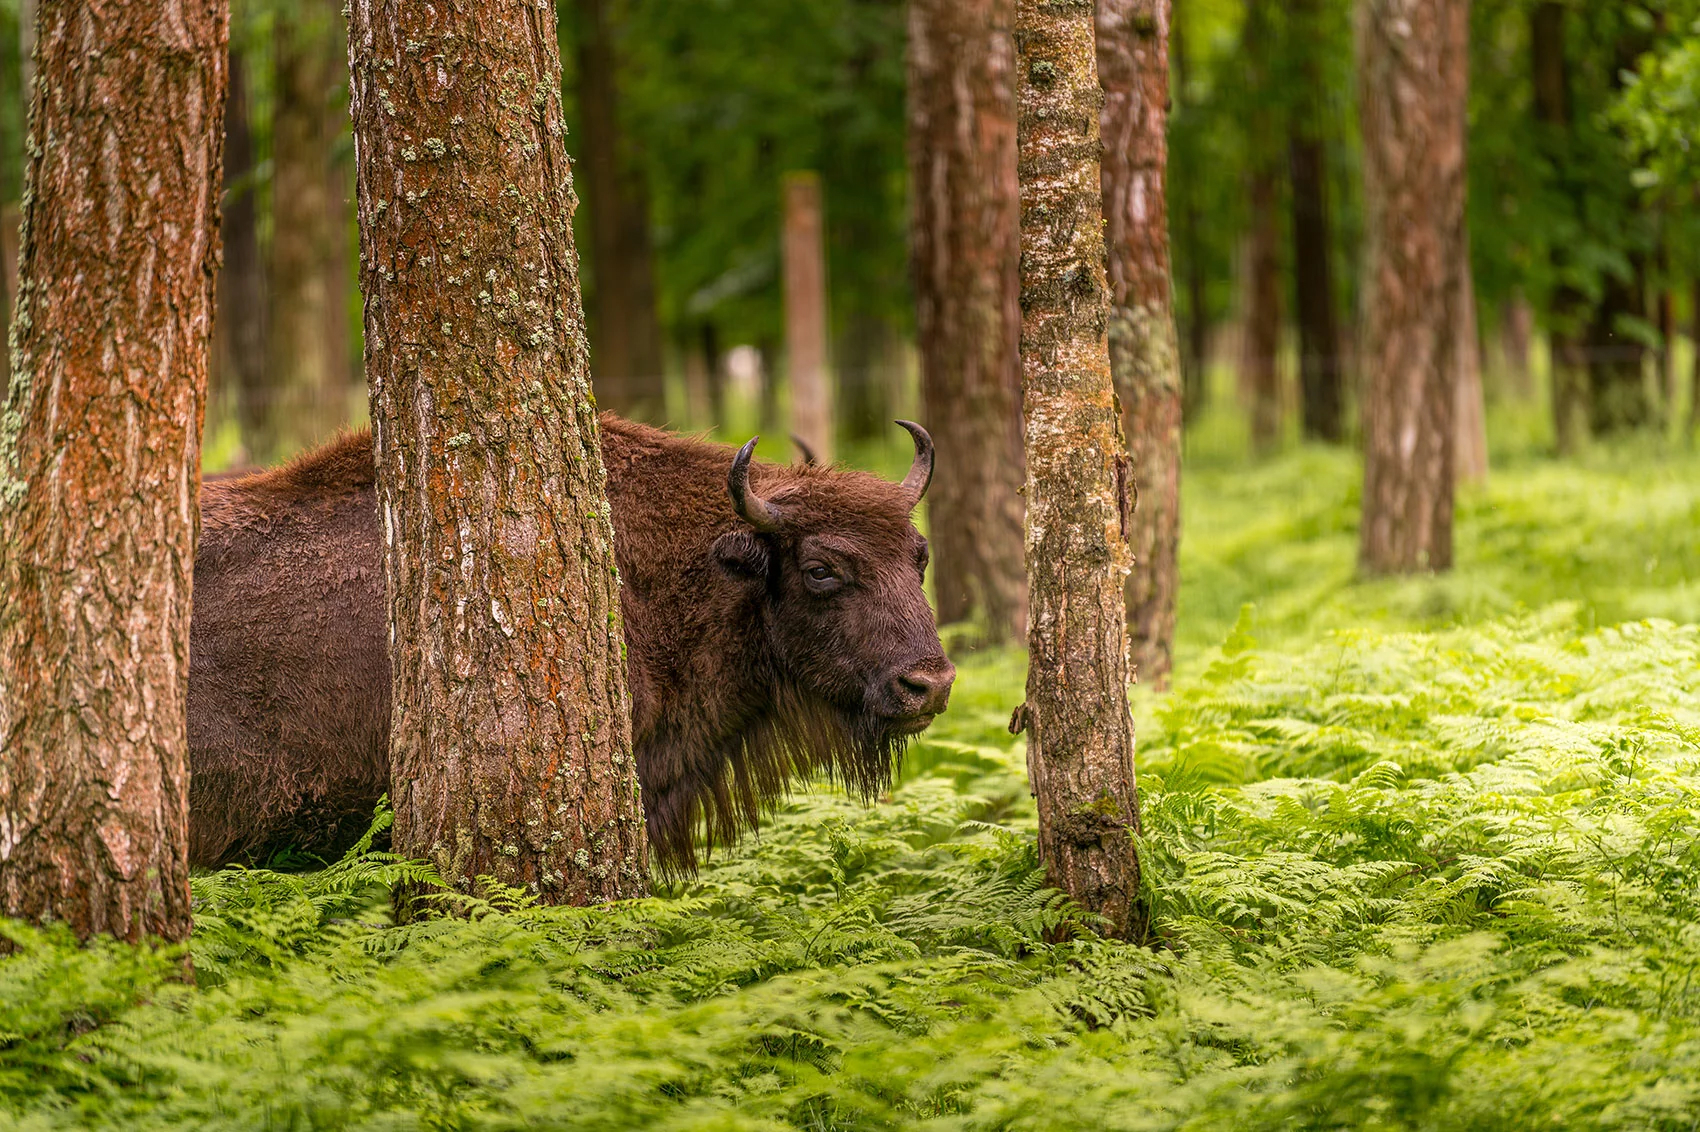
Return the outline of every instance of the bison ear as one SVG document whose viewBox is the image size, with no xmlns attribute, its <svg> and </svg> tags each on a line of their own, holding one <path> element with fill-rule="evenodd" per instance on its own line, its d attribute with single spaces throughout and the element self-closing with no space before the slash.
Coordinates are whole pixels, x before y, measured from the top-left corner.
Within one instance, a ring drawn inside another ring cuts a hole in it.
<svg viewBox="0 0 1700 1132">
<path fill-rule="evenodd" d="M 768 572 L 770 560 L 770 552 L 766 544 L 750 530 L 733 530 L 719 537 L 714 544 L 714 555 L 720 566 L 729 573 L 754 578 L 764 578 Z"/>
</svg>

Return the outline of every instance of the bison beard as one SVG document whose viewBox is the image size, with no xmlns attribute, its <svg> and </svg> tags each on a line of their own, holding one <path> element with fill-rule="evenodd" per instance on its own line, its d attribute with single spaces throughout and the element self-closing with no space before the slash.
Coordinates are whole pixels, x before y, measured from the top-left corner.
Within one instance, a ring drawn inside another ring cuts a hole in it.
<svg viewBox="0 0 1700 1132">
<path fill-rule="evenodd" d="M 908 519 L 931 474 L 930 440 L 915 426 L 917 465 L 902 485 L 843 470 L 751 464 L 748 455 L 603 415 L 602 439 L 621 575 L 635 746 L 655 864 L 671 876 L 695 869 L 699 828 L 709 846 L 730 844 L 798 781 L 822 772 L 864 798 L 886 789 L 909 737 L 945 707 L 954 670 L 944 656 L 922 587 L 926 545 Z M 197 555 L 189 698 L 192 860 L 199 866 L 259 859 L 286 847 L 320 856 L 338 853 L 360 835 L 388 784 L 389 679 L 387 625 L 370 435 L 360 432 L 271 471 L 204 484 L 202 541 Z"/>
</svg>

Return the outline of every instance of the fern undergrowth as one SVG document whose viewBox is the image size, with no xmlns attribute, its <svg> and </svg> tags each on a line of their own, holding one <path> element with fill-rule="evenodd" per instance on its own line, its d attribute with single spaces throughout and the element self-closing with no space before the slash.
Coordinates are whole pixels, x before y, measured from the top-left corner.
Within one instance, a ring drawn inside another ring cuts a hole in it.
<svg viewBox="0 0 1700 1132">
<path fill-rule="evenodd" d="M 22 1128 L 1112 1129 L 1695 1127 L 1700 1107 L 1700 575 L 1695 575 L 1700 465 L 1603 454 L 1584 465 L 1515 465 L 1463 503 L 1459 569 L 1450 578 L 1364 583 L 1352 577 L 1353 466 L 1335 454 L 1303 452 L 1251 471 L 1205 468 L 1192 478 L 1180 668 L 1173 693 L 1139 697 L 1144 880 L 1154 933 L 1144 947 L 1100 941 L 1088 916 L 1042 884 L 1021 746 L 1005 729 L 1023 682 L 1022 657 L 1005 651 L 966 656 L 952 709 L 911 751 L 900 786 L 868 808 L 823 788 L 785 802 L 759 836 L 652 899 L 599 909 L 544 908 L 495 886 L 443 917 L 392 924 L 390 886 L 431 887 L 428 868 L 363 846 L 320 871 L 228 870 L 195 878 L 194 988 L 175 982 L 181 956 L 101 944 L 78 949 L 58 930 L 0 925 L 15 953 L 0 961 L 0 1126 Z"/>
</svg>

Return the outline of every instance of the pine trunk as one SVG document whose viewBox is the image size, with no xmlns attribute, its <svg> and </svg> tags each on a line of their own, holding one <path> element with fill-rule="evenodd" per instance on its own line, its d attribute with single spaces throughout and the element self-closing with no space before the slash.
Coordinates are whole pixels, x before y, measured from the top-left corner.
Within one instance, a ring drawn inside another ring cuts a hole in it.
<svg viewBox="0 0 1700 1132">
<path fill-rule="evenodd" d="M 468 891 L 482 875 L 538 894 L 545 903 L 591 902 L 640 895 L 647 890 L 645 839 L 633 759 L 615 561 L 570 224 L 575 200 L 563 139 L 554 8 L 534 0 L 507 0 L 437 9 L 400 0 L 354 0 L 349 33 L 366 340 L 392 637 L 391 767 L 397 852 L 431 860 L 450 884 Z"/>
<path fill-rule="evenodd" d="M 346 387 L 336 389 L 324 331 L 332 308 L 322 265 L 339 238 L 332 229 L 328 155 L 323 136 L 323 108 L 334 81 L 333 9 L 327 0 L 305 0 L 278 8 L 275 16 L 273 70 L 271 236 L 269 242 L 266 389 L 259 427 L 246 445 L 257 462 L 275 461 L 326 439 L 343 422 Z"/>
<path fill-rule="evenodd" d="M 1292 233 L 1299 354 L 1301 422 L 1305 438 L 1338 444 L 1345 439 L 1345 383 L 1341 352 L 1341 333 L 1335 293 L 1327 143 L 1323 133 L 1327 100 L 1315 44 L 1320 40 L 1318 0 L 1293 0 L 1289 7 L 1290 36 L 1297 49 L 1298 110 L 1288 118 L 1288 162 L 1291 193 Z"/>
<path fill-rule="evenodd" d="M 936 442 L 935 475 L 927 503 L 935 599 L 941 624 L 975 620 L 989 642 L 1019 641 L 1027 631 L 1027 594 L 1022 535 L 1024 464 L 1021 415 L 1019 275 L 1020 223 L 1016 162 L 1013 25 L 1015 0 L 912 0 L 909 17 L 908 160 L 912 185 L 911 246 L 923 417 Z"/>
<path fill-rule="evenodd" d="M 37 82 L 33 93 L 12 379 L 0 425 L 0 806 L 0 913 L 66 923 L 80 936 L 185 939 L 189 933 L 186 691 L 201 429 L 218 254 L 218 204 L 226 73 L 227 9 L 213 0 L 178 5 L 170 22 L 151 7 L 117 0 L 41 0 Z"/>
<path fill-rule="evenodd" d="M 832 401 L 827 362 L 827 307 L 824 221 L 820 177 L 810 171 L 788 174 L 784 180 L 782 240 L 786 362 L 790 396 L 791 432 L 802 439 L 822 462 L 831 462 L 833 450 Z"/>
<path fill-rule="evenodd" d="M 1011 726 L 1027 732 L 1029 776 L 1039 811 L 1039 849 L 1052 883 L 1103 920 L 1103 931 L 1115 939 L 1142 934 L 1135 838 L 1140 828 L 1128 686 L 1131 679 L 1124 590 L 1130 568 L 1128 544 L 1132 484 L 1116 404 L 1107 337 L 1110 297 L 1104 266 L 1099 114 L 1105 102 L 1097 74 L 1092 4 L 1018 0 L 1016 13 L 1018 146 L 1021 202 L 1021 339 L 1027 466 L 1027 559 L 1031 602 L 1027 699 Z"/>
<path fill-rule="evenodd" d="M 596 390 L 602 406 L 634 419 L 659 420 L 664 412 L 664 383 L 656 302 L 647 182 L 628 149 L 620 118 L 616 43 L 607 0 L 577 0 L 579 95 L 583 142 L 582 162 L 591 241 L 593 370 Z"/>
<path fill-rule="evenodd" d="M 1268 108 L 1272 103 L 1273 29 L 1266 4 L 1251 4 L 1242 34 L 1242 53 L 1258 105 L 1249 128 L 1248 183 L 1249 224 L 1244 265 L 1244 325 L 1242 381 L 1250 403 L 1250 432 L 1253 450 L 1260 455 L 1272 452 L 1280 442 L 1282 414 L 1279 362 L 1282 323 L 1279 201 L 1280 157 L 1275 142 L 1277 122 Z"/>
<path fill-rule="evenodd" d="M 1486 411 L 1475 295 L 1466 238 L 1458 290 L 1455 428 L 1455 475 L 1459 482 L 1481 483 L 1487 479 L 1489 468 L 1486 425 Z"/>
<path fill-rule="evenodd" d="M 1101 172 L 1111 300 L 1108 337 L 1113 374 L 1138 497 L 1130 528 L 1134 565 L 1127 591 L 1127 617 L 1135 675 L 1161 689 L 1167 686 L 1171 670 L 1178 580 L 1183 392 L 1173 312 L 1166 202 L 1169 0 L 1097 0 L 1097 63 L 1106 98 L 1100 121 L 1104 147 Z"/>
<path fill-rule="evenodd" d="M 1368 323 L 1364 414 L 1365 480 L 1359 562 L 1367 572 L 1378 574 L 1448 569 L 1452 563 L 1455 423 L 1465 240 L 1465 106 L 1467 87 L 1468 0 L 1364 0 L 1359 26 L 1360 99 L 1368 238 Z"/>
<path fill-rule="evenodd" d="M 355 288 L 354 176 L 345 68 L 347 55 L 346 28 L 341 20 L 333 18 L 327 44 L 332 62 L 332 79 L 320 107 L 320 136 L 325 155 L 325 237 L 319 249 L 318 269 L 324 282 L 325 300 L 322 348 L 325 359 L 327 387 L 333 396 L 328 421 L 336 429 L 348 423 L 356 393 L 365 391 L 355 351 L 351 301 Z"/>
<path fill-rule="evenodd" d="M 1182 361 L 1184 388 L 1183 417 L 1191 418 L 1208 404 L 1209 326 L 1195 168 L 1189 166 L 1190 177 L 1170 176 L 1170 191 L 1176 190 L 1181 217 L 1181 236 L 1187 302 L 1186 323 Z M 1175 95 L 1171 105 L 1184 108 L 1188 94 L 1188 55 L 1182 32 L 1181 0 L 1171 2 L 1170 22 Z"/>
<path fill-rule="evenodd" d="M 1624 322 L 1643 323 L 1647 314 L 1644 287 L 1645 261 L 1637 261 L 1628 279 L 1608 272 L 1604 280 L 1604 292 L 1589 326 L 1587 352 L 1588 384 L 1588 418 L 1591 432 L 1596 436 L 1606 436 L 1648 427 L 1654 417 L 1644 372 L 1645 348 L 1640 340 L 1623 332 Z"/>
<path fill-rule="evenodd" d="M 253 438 L 265 427 L 266 391 L 265 279 L 259 248 L 256 199 L 257 187 L 256 157 L 252 133 L 246 63 L 240 51 L 230 53 L 228 94 L 225 109 L 224 183 L 222 224 L 223 262 L 217 284 L 216 369 L 221 394 L 233 405 L 242 436 Z"/>
<path fill-rule="evenodd" d="M 1539 127 L 1536 139 L 1545 159 L 1561 176 L 1571 160 L 1571 116 L 1568 63 L 1565 45 L 1566 6 L 1554 0 L 1541 0 L 1530 12 L 1531 65 L 1535 114 Z M 1586 398 L 1584 371 L 1586 363 L 1582 342 L 1584 298 L 1572 285 L 1560 283 L 1554 292 L 1549 309 L 1550 320 L 1552 405 L 1555 446 L 1561 455 L 1573 454 L 1579 446 L 1582 424 L 1580 414 Z M 1556 243 L 1552 250 L 1552 269 L 1561 279 L 1566 272 L 1569 249 Z M 1574 186 L 1560 186 L 1574 198 Z M 1572 208 L 1581 209 L 1580 200 L 1571 200 Z"/>
</svg>

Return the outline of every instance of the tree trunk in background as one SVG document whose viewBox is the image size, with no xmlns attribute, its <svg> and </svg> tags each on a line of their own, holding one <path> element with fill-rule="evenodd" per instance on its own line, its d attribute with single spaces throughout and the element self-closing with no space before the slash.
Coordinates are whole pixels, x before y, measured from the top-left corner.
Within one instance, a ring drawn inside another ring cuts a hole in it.
<svg viewBox="0 0 1700 1132">
<path fill-rule="evenodd" d="M 702 349 L 699 337 L 688 337 L 681 343 L 682 371 L 685 399 L 685 412 L 684 427 L 688 429 L 704 429 L 712 427 L 714 420 L 710 391 L 709 363 L 706 352 Z"/>
<path fill-rule="evenodd" d="M 481 874 L 537 893 L 545 903 L 590 902 L 637 896 L 647 891 L 646 846 L 633 757 L 614 554 L 571 232 L 573 182 L 561 140 L 560 65 L 553 21 L 530 0 L 505 0 L 435 9 L 405 0 L 361 0 L 352 9 L 349 37 L 369 376 L 392 632 L 393 703 L 390 753 L 397 853 L 430 859 L 449 883 L 466 892 Z"/>
<path fill-rule="evenodd" d="M 1500 340 L 1511 391 L 1514 397 L 1521 401 L 1526 401 L 1533 396 L 1530 368 L 1530 353 L 1533 336 L 1534 314 L 1531 306 L 1521 293 L 1517 293 L 1502 307 L 1500 321 Z"/>
<path fill-rule="evenodd" d="M 1700 434 L 1700 279 L 1694 283 L 1691 295 L 1692 307 L 1691 336 L 1696 348 L 1696 357 L 1690 369 L 1690 392 L 1689 415 L 1686 428 L 1686 435 L 1691 440 Z"/>
<path fill-rule="evenodd" d="M 1531 67 L 1536 118 L 1540 128 L 1537 139 L 1549 164 L 1563 176 L 1571 159 L 1571 115 L 1568 66 L 1565 49 L 1566 4 L 1543 0 L 1530 11 Z M 1570 284 L 1560 283 L 1555 289 L 1549 306 L 1551 350 L 1552 404 L 1556 448 L 1561 455 L 1573 454 L 1578 447 L 1581 425 L 1580 414 L 1585 396 L 1583 370 L 1586 364 L 1582 344 L 1584 297 Z M 1554 246 L 1552 267 L 1562 277 L 1567 249 Z M 1560 183 L 1575 209 L 1581 207 L 1575 187 Z"/>
<path fill-rule="evenodd" d="M 725 360 L 721 353 L 718 333 L 713 323 L 704 323 L 701 334 L 702 349 L 706 372 L 710 415 L 706 424 L 718 428 L 725 420 Z"/>
<path fill-rule="evenodd" d="M 1295 45 L 1299 89 L 1295 112 L 1288 117 L 1288 159 L 1291 193 L 1296 312 L 1298 326 L 1302 430 L 1306 438 L 1340 444 L 1345 439 L 1344 412 L 1345 381 L 1341 355 L 1341 335 L 1334 283 L 1328 152 L 1323 130 L 1327 100 L 1314 43 L 1319 39 L 1317 0 L 1292 0 L 1289 6 L 1290 39 Z"/>
<path fill-rule="evenodd" d="M 1282 321 L 1279 200 L 1280 163 L 1274 140 L 1277 127 L 1270 105 L 1273 30 L 1265 3 L 1251 3 L 1242 32 L 1242 54 L 1252 90 L 1263 94 L 1248 130 L 1250 140 L 1248 197 L 1249 223 L 1244 264 L 1244 281 L 1242 385 L 1250 399 L 1252 447 L 1260 455 L 1273 451 L 1279 443 L 1282 417 L 1279 360 Z"/>
<path fill-rule="evenodd" d="M 1407 573 L 1450 568 L 1453 554 L 1454 455 L 1462 279 L 1465 270 L 1465 123 L 1469 0 L 1363 0 L 1358 49 L 1367 228 L 1368 326 L 1364 407 L 1365 480 L 1359 562 L 1368 573 Z"/>
<path fill-rule="evenodd" d="M 152 7 L 115 0 L 43 0 L 39 8 L 42 80 L 32 108 L 34 147 L 28 165 L 14 372 L 0 424 L 0 748 L 0 913 L 66 923 L 80 936 L 185 940 L 191 929 L 187 858 L 188 786 L 186 703 L 192 576 L 197 531 L 200 440 L 218 250 L 218 207 L 228 21 L 226 5 L 210 0 L 181 4 L 168 25 Z"/>
<path fill-rule="evenodd" d="M 1486 480 L 1489 470 L 1485 403 L 1476 302 L 1466 233 L 1457 293 L 1457 350 L 1455 392 L 1455 477 L 1460 482 L 1480 483 Z"/>
<path fill-rule="evenodd" d="M 1208 404 L 1209 324 L 1196 184 L 1197 170 L 1189 167 L 1190 177 L 1170 176 L 1170 189 L 1177 198 L 1180 212 L 1187 301 L 1186 331 L 1183 339 L 1182 364 L 1184 388 L 1183 416 L 1189 420 Z M 1189 92 L 1188 81 L 1189 64 L 1181 17 L 1182 0 L 1171 3 L 1170 24 L 1174 77 L 1172 105 L 1184 109 Z"/>
<path fill-rule="evenodd" d="M 1099 120 L 1104 144 L 1101 173 L 1111 301 L 1108 329 L 1110 357 L 1138 499 L 1130 527 L 1134 563 L 1127 590 L 1127 620 L 1135 674 L 1160 689 L 1167 687 L 1171 670 L 1178 578 L 1183 389 L 1173 313 L 1166 201 L 1169 0 L 1097 0 L 1097 63 L 1106 98 Z"/>
<path fill-rule="evenodd" d="M 655 288 L 647 179 L 629 148 L 620 117 L 618 82 L 619 64 L 609 0 L 576 0 L 578 39 L 578 100 L 584 141 L 580 161 L 590 232 L 592 371 L 600 405 L 634 419 L 659 421 L 664 412 L 664 383 Z"/>
<path fill-rule="evenodd" d="M 331 80 L 322 101 L 320 129 L 326 169 L 326 238 L 320 249 L 319 266 L 326 297 L 323 351 L 325 355 L 327 388 L 334 394 L 332 426 L 346 425 L 354 408 L 356 392 L 364 393 L 364 384 L 355 353 L 351 306 L 357 251 L 353 209 L 354 175 L 346 76 L 346 27 L 340 18 L 331 19 L 328 48 L 331 64 Z"/>
<path fill-rule="evenodd" d="M 1017 183 L 1013 40 L 1014 0 L 912 0 L 909 11 L 908 158 L 912 188 L 911 251 L 916 301 L 922 415 L 936 442 L 935 476 L 927 503 L 935 599 L 941 624 L 976 620 L 990 643 L 1020 640 L 1027 632 L 1027 585 L 1022 528 L 1025 467 L 1022 436 L 1019 285 L 1020 201 Z"/>
<path fill-rule="evenodd" d="M 1604 279 L 1604 292 L 1588 328 L 1587 349 L 1588 385 L 1588 419 L 1591 432 L 1598 437 L 1646 427 L 1654 418 L 1644 374 L 1645 344 L 1622 330 L 1622 321 L 1643 322 L 1646 317 L 1644 260 L 1637 256 L 1630 278 L 1622 279 L 1608 272 Z"/>
<path fill-rule="evenodd" d="M 787 373 L 789 385 L 792 433 L 801 438 L 824 464 L 834 459 L 832 394 L 828 369 L 826 273 L 823 205 L 819 175 L 811 172 L 788 173 L 783 184 L 783 275 Z"/>
<path fill-rule="evenodd" d="M 1119 423 L 1106 332 L 1110 304 L 1102 233 L 1099 120 L 1103 97 L 1096 69 L 1093 7 L 1018 0 L 1016 13 L 1018 138 L 1021 175 L 1021 339 L 1027 466 L 1027 555 L 1031 608 L 1026 699 L 1011 726 L 1027 732 L 1029 777 L 1039 811 L 1039 851 L 1050 881 L 1088 911 L 1103 916 L 1106 936 L 1125 939 L 1144 934 L 1134 837 L 1139 832 L 1125 599 L 1132 484 Z"/>
<path fill-rule="evenodd" d="M 334 389 L 331 351 L 324 332 L 332 309 L 323 264 L 339 241 L 331 223 L 330 178 L 323 128 L 324 106 L 334 81 L 334 9 L 328 0 L 306 0 L 278 7 L 274 17 L 273 65 L 271 234 L 269 247 L 266 381 L 257 429 L 244 443 L 255 460 L 269 463 L 326 439 L 344 420 L 342 390 Z"/>
<path fill-rule="evenodd" d="M 265 425 L 267 342 L 265 331 L 265 281 L 259 248 L 256 199 L 257 182 L 256 160 L 250 118 L 246 61 L 240 51 L 231 51 L 225 116 L 224 183 L 222 224 L 223 264 L 218 278 L 215 370 L 220 394 L 229 388 L 238 425 L 244 438 L 259 436 Z"/>
<path fill-rule="evenodd" d="M 833 368 L 837 381 L 837 422 L 839 432 L 850 440 L 867 440 L 882 436 L 891 416 L 887 395 L 891 385 L 887 377 L 897 350 L 896 331 L 883 316 L 867 311 L 852 311 L 843 338 L 837 342 L 838 360 Z"/>
</svg>

